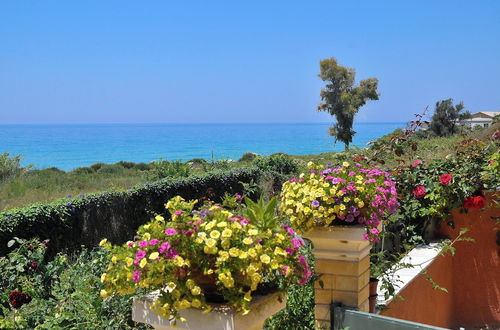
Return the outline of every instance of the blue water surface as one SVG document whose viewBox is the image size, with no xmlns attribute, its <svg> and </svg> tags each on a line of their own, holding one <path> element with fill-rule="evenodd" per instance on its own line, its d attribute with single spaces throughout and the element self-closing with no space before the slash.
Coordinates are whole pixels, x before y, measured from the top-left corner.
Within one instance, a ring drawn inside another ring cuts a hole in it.
<svg viewBox="0 0 500 330">
<path fill-rule="evenodd" d="M 343 143 L 333 144 L 333 138 L 328 136 L 328 123 L 270 123 L 268 124 L 98 124 L 76 125 L 0 125 L 0 153 L 8 152 L 12 155 L 23 155 L 23 165 L 32 164 L 37 168 L 56 167 L 67 170 L 90 165 L 97 162 L 112 163 L 122 160 L 137 162 L 149 162 L 161 158 L 171 160 L 181 160 L 186 161 L 194 158 L 215 159 L 238 159 L 245 152 L 253 152 L 263 155 L 268 155 L 279 152 L 296 155 L 313 154 L 343 150 Z M 369 142 L 391 132 L 398 127 L 405 127 L 404 123 L 357 123 L 354 128 L 357 133 L 354 138 L 353 145 L 364 146 Z"/>
</svg>

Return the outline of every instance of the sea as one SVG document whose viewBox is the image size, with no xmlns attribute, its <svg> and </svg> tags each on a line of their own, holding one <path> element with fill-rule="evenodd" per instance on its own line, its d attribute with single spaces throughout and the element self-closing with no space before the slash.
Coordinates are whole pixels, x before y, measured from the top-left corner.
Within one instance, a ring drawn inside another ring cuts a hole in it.
<svg viewBox="0 0 500 330">
<path fill-rule="evenodd" d="M 22 155 L 22 165 L 31 165 L 39 169 L 54 167 L 64 170 L 69 170 L 90 165 L 97 162 L 114 163 L 122 160 L 136 162 L 150 162 L 158 159 L 187 161 L 197 157 L 209 160 L 238 159 L 246 152 L 252 152 L 262 155 L 268 155 L 279 152 L 296 155 L 315 154 L 343 150 L 344 146 L 340 143 L 335 144 L 333 138 L 328 135 L 329 123 L 276 123 L 232 124 L 100 124 L 36 125 L 0 125 L 0 154 L 7 151 L 11 156 Z M 370 142 L 400 127 L 405 127 L 405 123 L 386 122 L 368 123 L 354 124 L 355 135 L 352 146 L 364 147 Z"/>
</svg>

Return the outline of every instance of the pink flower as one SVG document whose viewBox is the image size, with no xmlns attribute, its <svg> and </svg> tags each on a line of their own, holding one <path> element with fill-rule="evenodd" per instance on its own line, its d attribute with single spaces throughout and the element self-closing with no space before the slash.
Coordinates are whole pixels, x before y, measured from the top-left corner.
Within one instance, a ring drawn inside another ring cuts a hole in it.
<svg viewBox="0 0 500 330">
<path fill-rule="evenodd" d="M 174 228 L 168 228 L 163 232 L 168 236 L 172 236 L 177 234 L 177 230 Z"/>
<path fill-rule="evenodd" d="M 174 215 L 180 215 L 184 212 L 182 210 L 178 210 L 174 212 Z"/>
<path fill-rule="evenodd" d="M 295 251 L 295 250 L 289 247 L 285 248 L 286 253 L 289 255 L 293 255 Z"/>
<path fill-rule="evenodd" d="M 140 260 L 146 256 L 146 252 L 142 250 L 138 250 L 135 255 L 137 260 Z"/>
<path fill-rule="evenodd" d="M 188 237 L 190 237 L 193 233 L 193 231 L 191 230 L 186 230 L 185 232 L 184 230 L 184 235 Z"/>
<path fill-rule="evenodd" d="M 365 233 L 367 234 L 363 234 L 363 239 L 365 240 L 369 240 L 370 238 L 369 234 Z"/>
<path fill-rule="evenodd" d="M 243 225 L 247 225 L 249 222 L 249 220 L 245 218 L 243 218 L 240 220 L 240 224 Z"/>
<path fill-rule="evenodd" d="M 422 161 L 419 160 L 415 161 L 412 165 L 412 167 L 416 167 L 420 165 L 421 163 L 422 165 Z"/>
<path fill-rule="evenodd" d="M 132 247 L 136 244 L 134 242 L 130 242 L 126 245 L 130 248 Z"/>
<path fill-rule="evenodd" d="M 284 266 L 281 268 L 281 272 L 283 276 L 285 276 L 287 271 L 289 268 L 289 266 Z"/>
<path fill-rule="evenodd" d="M 352 176 L 356 175 L 356 173 L 351 171 L 351 172 L 348 173 L 348 176 Z"/>
<path fill-rule="evenodd" d="M 296 178 L 293 178 L 289 180 L 291 183 L 296 182 Z"/>
<path fill-rule="evenodd" d="M 163 253 L 169 249 L 170 249 L 171 246 L 169 242 L 165 242 L 161 244 L 159 250 L 160 253 Z"/>
<path fill-rule="evenodd" d="M 140 241 L 138 245 L 139 247 L 143 248 L 148 246 L 148 241 L 147 241 L 143 240 L 145 241 Z"/>
<path fill-rule="evenodd" d="M 133 274 L 132 278 L 135 283 L 138 283 L 140 279 L 141 274 L 141 270 L 136 270 Z"/>
<path fill-rule="evenodd" d="M 243 198 L 240 194 L 235 194 L 234 196 L 236 199 L 241 201 Z"/>
<path fill-rule="evenodd" d="M 153 246 L 159 243 L 159 240 L 157 239 L 152 239 L 148 242 L 150 243 L 148 244 Z"/>
<path fill-rule="evenodd" d="M 380 231 L 376 228 L 371 228 L 370 231 L 372 234 L 377 235 L 379 232 Z"/>
<path fill-rule="evenodd" d="M 413 194 L 416 199 L 419 199 L 425 196 L 426 194 L 425 187 L 423 186 L 418 186 L 413 190 Z"/>
<path fill-rule="evenodd" d="M 294 237 L 291 241 L 293 245 L 293 247 L 297 249 L 304 245 L 303 241 L 300 239 Z"/>
</svg>

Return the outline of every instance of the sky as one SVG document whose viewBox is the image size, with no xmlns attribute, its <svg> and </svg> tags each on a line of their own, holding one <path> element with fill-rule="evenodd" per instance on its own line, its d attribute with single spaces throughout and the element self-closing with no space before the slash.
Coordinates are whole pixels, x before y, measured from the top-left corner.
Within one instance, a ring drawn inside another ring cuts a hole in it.
<svg viewBox="0 0 500 330">
<path fill-rule="evenodd" d="M 379 79 L 380 100 L 370 102 L 360 110 L 356 120 L 362 122 L 400 122 L 410 120 L 428 106 L 431 114 L 437 101 L 449 98 L 459 101 L 471 112 L 500 110 L 500 1 L 164 1 L 34 1 L 2 0 L 0 4 L 0 124 L 133 123 L 332 122 L 330 115 L 316 111 L 323 82 L 317 77 L 320 59 L 335 57 L 341 65 L 356 68 L 356 80 L 374 77 Z"/>
</svg>

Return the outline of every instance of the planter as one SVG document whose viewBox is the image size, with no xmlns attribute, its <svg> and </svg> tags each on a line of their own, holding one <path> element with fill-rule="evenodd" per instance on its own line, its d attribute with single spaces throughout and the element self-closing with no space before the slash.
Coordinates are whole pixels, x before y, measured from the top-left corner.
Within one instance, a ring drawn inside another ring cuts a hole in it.
<svg viewBox="0 0 500 330">
<path fill-rule="evenodd" d="M 332 302 L 339 302 L 347 306 L 354 307 L 361 311 L 369 311 L 369 294 L 370 260 L 369 253 L 372 245 L 362 237 L 366 232 L 366 228 L 360 225 L 350 226 L 316 227 L 304 236 L 312 241 L 315 259 L 315 272 L 321 276 L 315 283 L 315 319 L 319 326 L 330 326 L 330 306 Z"/>
<path fill-rule="evenodd" d="M 225 304 L 211 304 L 212 309 L 209 313 L 203 314 L 202 310 L 191 308 L 180 311 L 180 315 L 187 319 L 185 323 L 178 321 L 175 328 L 173 320 L 169 320 L 160 316 L 149 308 L 157 297 L 154 293 L 134 300 L 132 308 L 132 319 L 137 322 L 147 323 L 157 329 L 204 329 L 208 330 L 213 329 L 221 330 L 244 329 L 262 329 L 264 323 L 267 318 L 283 309 L 286 305 L 285 295 L 280 292 L 263 296 L 255 296 L 250 306 L 250 311 L 247 315 L 243 315 L 230 306 Z"/>
</svg>

